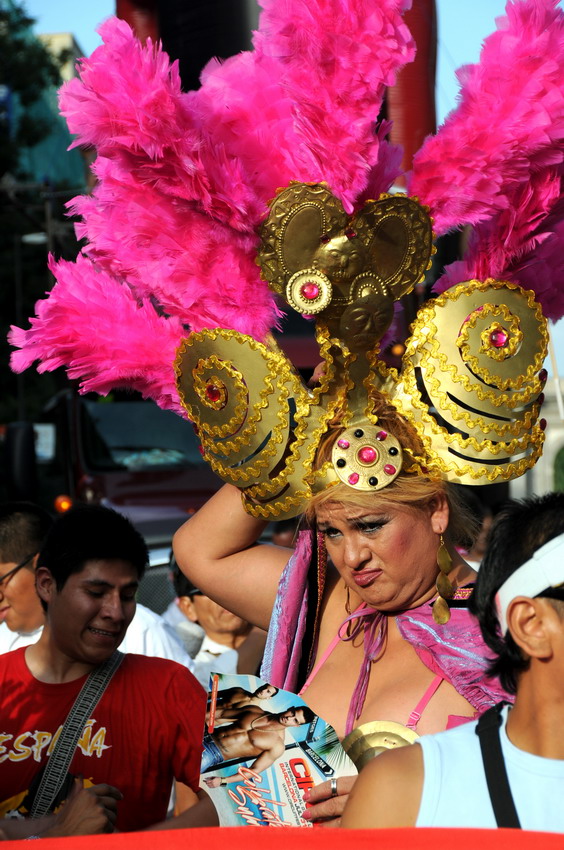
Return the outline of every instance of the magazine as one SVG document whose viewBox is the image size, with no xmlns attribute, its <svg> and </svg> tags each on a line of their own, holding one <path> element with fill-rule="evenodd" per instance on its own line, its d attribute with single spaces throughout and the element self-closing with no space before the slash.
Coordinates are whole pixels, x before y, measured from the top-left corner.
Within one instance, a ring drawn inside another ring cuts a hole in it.
<svg viewBox="0 0 564 850">
<path fill-rule="evenodd" d="M 301 817 L 307 805 L 303 798 L 305 792 L 316 784 L 341 776 L 356 774 L 356 769 L 342 748 L 334 729 L 312 711 L 299 696 L 276 688 L 254 676 L 244 675 L 216 674 L 212 676 L 207 710 L 200 784 L 209 794 L 218 812 L 221 826 L 313 826 Z"/>
</svg>

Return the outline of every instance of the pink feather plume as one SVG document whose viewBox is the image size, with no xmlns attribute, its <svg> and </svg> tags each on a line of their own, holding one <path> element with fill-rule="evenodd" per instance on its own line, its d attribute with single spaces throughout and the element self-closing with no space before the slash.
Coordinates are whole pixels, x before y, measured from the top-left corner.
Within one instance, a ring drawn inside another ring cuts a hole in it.
<svg viewBox="0 0 564 850">
<path fill-rule="evenodd" d="M 400 16 L 411 0 L 266 0 L 253 50 L 223 62 L 211 61 L 202 74 L 202 88 L 183 95 L 177 68 L 156 45 L 140 46 L 126 24 L 113 18 L 100 29 L 105 44 L 80 63 L 80 77 L 64 85 L 59 102 L 78 145 L 95 146 L 98 156 L 94 168 L 99 181 L 92 195 L 75 198 L 68 209 L 81 218 L 76 234 L 88 243 L 76 264 L 52 264 L 58 284 L 39 308 L 30 331 L 12 330 L 11 342 L 22 350 L 13 354 L 13 367 L 20 371 L 39 358 L 42 371 L 66 364 L 72 377 L 84 377 L 83 389 L 105 392 L 113 385 L 133 385 L 165 407 L 178 409 L 172 373 L 173 350 L 186 331 L 181 328 L 229 327 L 263 339 L 279 318 L 278 308 L 255 263 L 258 228 L 277 189 L 293 180 L 326 181 L 350 212 L 367 193 L 386 191 L 399 171 L 398 151 L 374 128 L 385 90 L 399 69 L 414 56 L 414 43 Z M 156 302 L 169 319 L 158 314 L 151 305 Z"/>
<path fill-rule="evenodd" d="M 436 136 L 427 140 L 415 159 L 409 191 L 430 207 L 438 234 L 468 223 L 474 226 L 465 259 L 450 266 L 435 288 L 441 292 L 458 282 L 489 277 L 508 279 L 534 290 L 547 316 L 556 320 L 564 314 L 564 289 L 561 283 L 564 272 L 564 228 L 559 224 L 562 213 L 562 175 L 564 159 L 564 14 L 555 0 L 509 0 L 505 17 L 498 20 L 498 30 L 484 42 L 479 64 L 466 67 L 458 74 L 462 86 L 458 104 Z"/>
<path fill-rule="evenodd" d="M 66 366 L 70 378 L 81 378 L 80 392 L 95 391 L 105 396 L 112 388 L 127 386 L 158 402 L 160 406 L 185 416 L 176 391 L 173 364 L 176 350 L 186 332 L 179 320 L 158 315 L 151 303 L 138 301 L 128 286 L 119 284 L 103 272 L 97 271 L 87 258 L 79 256 L 76 263 L 50 260 L 50 269 L 59 279 L 47 298 L 36 303 L 36 318 L 31 319 L 31 328 L 26 331 L 12 326 L 9 336 L 10 343 L 21 350 L 11 353 L 11 365 L 14 371 L 21 372 L 39 359 L 38 372 L 50 371 L 62 366 Z"/>
</svg>

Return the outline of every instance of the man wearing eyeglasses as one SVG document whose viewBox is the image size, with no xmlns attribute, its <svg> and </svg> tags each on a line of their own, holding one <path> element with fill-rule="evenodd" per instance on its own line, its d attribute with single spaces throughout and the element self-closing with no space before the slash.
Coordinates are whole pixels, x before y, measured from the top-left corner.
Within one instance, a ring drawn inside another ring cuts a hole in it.
<svg viewBox="0 0 564 850">
<path fill-rule="evenodd" d="M 35 591 L 35 571 L 39 549 L 52 524 L 52 520 L 48 513 L 38 506 L 25 502 L 13 502 L 0 505 L 0 654 L 11 650 L 15 641 L 23 636 L 27 643 L 33 643 L 39 637 L 43 624 L 43 613 Z"/>
</svg>

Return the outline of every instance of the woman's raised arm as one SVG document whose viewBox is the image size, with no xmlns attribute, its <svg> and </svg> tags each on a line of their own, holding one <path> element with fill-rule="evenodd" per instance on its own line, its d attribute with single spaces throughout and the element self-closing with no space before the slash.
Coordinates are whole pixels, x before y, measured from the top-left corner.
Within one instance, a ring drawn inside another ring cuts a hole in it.
<svg viewBox="0 0 564 850">
<path fill-rule="evenodd" d="M 248 515 L 243 508 L 240 491 L 228 483 L 220 489 L 201 509 L 176 532 L 173 541 L 174 554 L 179 567 L 205 595 L 257 626 L 268 628 L 280 576 L 291 553 L 289 549 L 268 545 L 258 545 L 256 541 L 268 523 Z"/>
</svg>

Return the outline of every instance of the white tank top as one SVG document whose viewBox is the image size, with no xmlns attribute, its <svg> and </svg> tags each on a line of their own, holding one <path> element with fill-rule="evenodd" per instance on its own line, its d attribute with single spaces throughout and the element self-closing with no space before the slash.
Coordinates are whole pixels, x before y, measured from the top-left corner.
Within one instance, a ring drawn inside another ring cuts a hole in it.
<svg viewBox="0 0 564 850">
<path fill-rule="evenodd" d="M 421 827 L 445 827 L 496 828 L 496 823 L 487 787 L 478 737 L 475 732 L 477 722 L 471 722 L 446 732 L 422 737 L 418 742 L 423 749 L 424 769 L 424 785 L 416 826 Z M 505 706 L 502 713 L 503 720 L 500 730 L 501 745 L 513 799 L 523 829 L 533 831 L 564 832 L 564 760 L 549 759 L 527 753 L 517 748 L 509 741 L 505 729 L 509 707 Z"/>
</svg>

